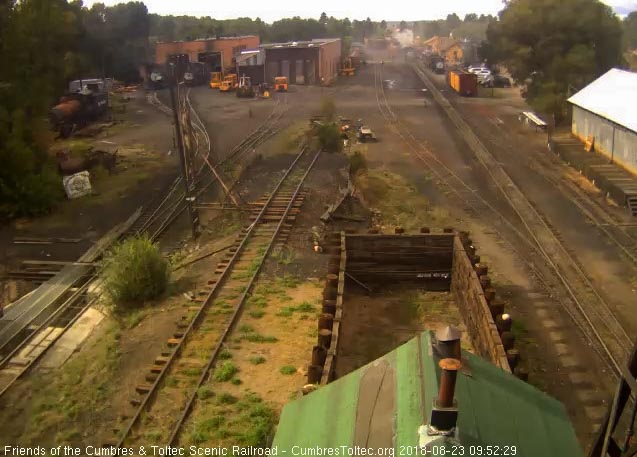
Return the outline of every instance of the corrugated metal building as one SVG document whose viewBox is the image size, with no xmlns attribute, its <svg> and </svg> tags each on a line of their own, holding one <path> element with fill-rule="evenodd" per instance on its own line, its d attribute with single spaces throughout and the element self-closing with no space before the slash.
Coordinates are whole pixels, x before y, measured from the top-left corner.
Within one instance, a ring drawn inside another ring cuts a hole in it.
<svg viewBox="0 0 637 457">
<path fill-rule="evenodd" d="M 262 84 L 265 80 L 265 51 L 262 49 L 257 50 L 243 51 L 240 55 L 236 57 L 237 73 L 240 76 L 247 76 L 251 78 L 251 84 Z"/>
<path fill-rule="evenodd" d="M 260 47 L 265 50 L 265 75 L 267 83 L 273 83 L 275 76 L 286 76 L 291 84 L 329 84 L 337 78 L 341 60 L 341 39 L 315 39 L 315 40 L 284 43 L 265 44 Z"/>
<path fill-rule="evenodd" d="M 634 174 L 637 174 L 637 115 L 634 110 L 637 103 L 637 73 L 616 69 L 611 69 L 606 73 L 567 100 L 572 104 L 573 113 L 572 120 L 572 133 L 583 142 L 592 137 L 594 141 L 594 149 Z"/>
<path fill-rule="evenodd" d="M 439 436 L 434 448 L 425 453 L 419 449 L 422 434 L 431 439 L 420 427 L 432 420 L 432 410 L 441 380 L 440 360 L 432 343 L 433 335 L 425 332 L 381 358 L 285 406 L 283 410 L 273 443 L 280 455 L 329 455 L 304 453 L 303 450 L 336 449 L 344 451 L 337 455 L 347 456 L 347 450 L 372 448 L 377 452 L 370 455 L 420 456 L 425 455 L 513 455 L 529 457 L 579 457 L 583 455 L 571 423 L 562 404 L 525 382 L 478 357 L 463 351 L 461 368 L 457 375 L 455 391 L 458 413 L 454 438 Z M 438 421 L 448 411 L 443 409 Z M 377 450 L 385 450 L 385 454 L 378 454 Z"/>
</svg>

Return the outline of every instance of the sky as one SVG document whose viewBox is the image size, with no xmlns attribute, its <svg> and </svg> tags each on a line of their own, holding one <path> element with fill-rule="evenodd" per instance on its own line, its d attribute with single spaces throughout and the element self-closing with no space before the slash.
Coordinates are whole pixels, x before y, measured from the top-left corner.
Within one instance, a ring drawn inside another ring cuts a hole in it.
<svg viewBox="0 0 637 457">
<path fill-rule="evenodd" d="M 404 20 L 409 21 L 446 18 L 447 14 L 455 12 L 462 18 L 468 13 L 485 14 L 495 14 L 504 7 L 502 0 L 404 0 L 397 2 L 374 0 L 336 0 L 280 2 L 268 0 L 212 1 L 200 0 L 143 0 L 151 13 L 180 15 L 209 16 L 219 19 L 227 19 L 239 17 L 259 17 L 268 23 L 284 17 L 300 16 L 306 18 L 318 18 L 323 11 L 329 16 L 362 20 L 368 17 L 375 21 L 385 20 L 394 21 Z M 612 6 L 618 14 L 623 15 L 637 9 L 637 0 L 602 0 Z M 84 4 L 89 7 L 94 3 L 100 2 L 110 6 L 123 0 L 84 0 Z"/>
</svg>

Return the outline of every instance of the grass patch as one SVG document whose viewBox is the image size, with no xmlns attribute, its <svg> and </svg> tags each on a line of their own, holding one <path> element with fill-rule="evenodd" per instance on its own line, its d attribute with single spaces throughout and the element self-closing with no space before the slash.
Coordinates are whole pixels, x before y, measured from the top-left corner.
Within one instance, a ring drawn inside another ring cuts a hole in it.
<svg viewBox="0 0 637 457">
<path fill-rule="evenodd" d="M 294 262 L 296 256 L 294 251 L 286 247 L 284 247 L 272 254 L 272 256 L 277 262 L 279 264 L 285 266 L 289 265 Z"/>
<path fill-rule="evenodd" d="M 284 375 L 292 375 L 296 373 L 297 371 L 296 367 L 289 365 L 287 365 L 280 368 L 280 373 Z"/>
<path fill-rule="evenodd" d="M 123 322 L 126 329 L 132 329 L 138 325 L 143 321 L 147 314 L 149 310 L 145 309 L 132 309 L 126 313 L 123 317 Z"/>
<path fill-rule="evenodd" d="M 230 384 L 237 385 L 241 385 L 243 383 L 240 379 L 236 378 L 233 378 L 230 382 L 232 383 Z"/>
<path fill-rule="evenodd" d="M 355 178 L 356 185 L 360 189 L 365 203 L 369 206 L 380 210 L 385 225 L 403 226 L 409 232 L 424 226 L 445 226 L 453 223 L 449 215 L 444 209 L 434 206 L 424 197 L 418 189 L 399 175 L 376 169 L 371 169 L 364 173 L 358 174 Z"/>
<path fill-rule="evenodd" d="M 210 388 L 206 386 L 201 386 L 197 391 L 197 397 L 202 400 L 204 400 L 210 398 L 214 396 L 214 392 Z"/>
<path fill-rule="evenodd" d="M 258 343 L 274 343 L 278 341 L 277 337 L 270 336 L 266 336 L 259 334 L 254 331 L 254 328 L 249 325 L 243 325 L 238 329 L 240 334 L 235 340 L 237 342 L 246 341 Z"/>
<path fill-rule="evenodd" d="M 257 343 L 274 343 L 279 342 L 277 338 L 273 336 L 266 336 L 255 333 L 247 334 L 243 335 L 238 339 L 241 341 L 245 340 L 246 341 Z"/>
<path fill-rule="evenodd" d="M 26 423 L 22 437 L 32 442 L 40 442 L 54 438 L 61 444 L 77 441 L 77 435 L 82 436 L 75 427 L 79 423 L 88 415 L 103 410 L 114 390 L 113 376 L 116 372 L 120 356 L 119 343 L 121 324 L 115 321 L 106 321 L 98 341 L 89 343 L 52 376 L 41 375 L 29 383 L 33 397 L 27 410 L 30 420 Z M 64 430 L 64 432 L 56 435 L 58 430 Z"/>
<path fill-rule="evenodd" d="M 248 313 L 250 317 L 255 318 L 253 319 L 258 319 L 262 318 L 265 314 L 265 312 L 261 310 L 253 310 L 255 311 L 251 311 Z"/>
<path fill-rule="evenodd" d="M 263 308 L 267 306 L 267 301 L 265 297 L 261 295 L 257 294 L 255 294 L 248 299 L 248 304 L 256 307 Z"/>
<path fill-rule="evenodd" d="M 261 356 L 252 356 L 254 357 L 250 357 L 249 361 L 254 365 L 259 365 L 265 363 L 266 360 L 265 357 Z"/>
<path fill-rule="evenodd" d="M 183 370 L 184 375 L 191 377 L 195 377 L 200 375 L 202 370 L 200 368 L 192 367 Z"/>
<path fill-rule="evenodd" d="M 232 358 L 233 357 L 231 353 L 227 350 L 223 349 L 219 354 L 218 358 L 221 360 L 227 360 Z"/>
<path fill-rule="evenodd" d="M 149 441 L 154 442 L 158 442 L 162 439 L 162 435 L 161 431 L 157 430 L 148 430 L 144 435 L 145 438 Z"/>
<path fill-rule="evenodd" d="M 284 307 L 276 313 L 276 316 L 281 317 L 290 317 L 292 316 L 294 311 L 292 307 Z"/>
<path fill-rule="evenodd" d="M 290 317 L 296 312 L 305 313 L 316 312 L 316 306 L 307 301 L 305 301 L 300 304 L 296 306 L 292 307 L 285 307 L 280 310 L 277 314 L 277 316 L 282 317 Z"/>
<path fill-rule="evenodd" d="M 285 288 L 293 288 L 297 287 L 300 283 L 300 280 L 297 278 L 287 274 L 284 274 L 282 277 L 278 278 L 277 282 L 281 286 Z"/>
<path fill-rule="evenodd" d="M 237 374 L 239 370 L 233 363 L 229 362 L 224 362 L 221 367 L 216 370 L 214 376 L 215 381 L 222 382 L 226 382 L 230 380 Z"/>
<path fill-rule="evenodd" d="M 238 398 L 228 393 L 223 393 L 217 396 L 217 403 L 222 405 L 226 405 L 235 404 L 238 400 Z"/>
</svg>

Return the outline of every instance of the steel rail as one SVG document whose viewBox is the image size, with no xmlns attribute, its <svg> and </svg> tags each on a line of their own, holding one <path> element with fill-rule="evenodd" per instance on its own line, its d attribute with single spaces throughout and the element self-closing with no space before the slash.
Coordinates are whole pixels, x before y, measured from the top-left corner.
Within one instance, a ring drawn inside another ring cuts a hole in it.
<svg viewBox="0 0 637 457">
<path fill-rule="evenodd" d="M 292 195 L 268 243 L 268 245 L 254 273 L 250 278 L 228 325 L 221 336 L 215 349 L 211 355 L 196 385 L 196 388 L 189 397 L 180 417 L 174 427 L 168 442 L 169 447 L 174 445 L 179 437 L 183 424 L 189 415 L 197 397 L 197 389 L 206 382 L 222 348 L 225 342 L 235 326 L 241 314 L 244 305 L 251 292 L 251 290 L 265 262 L 265 260 L 271 251 L 283 225 L 286 220 L 290 210 L 294 204 L 299 194 L 306 179 L 322 152 L 319 150 L 301 178 Z M 273 191 L 268 201 L 264 207 L 264 211 L 276 195 L 284 180 L 282 180 L 276 190 Z M 301 156 L 299 155 L 293 165 L 294 166 Z M 285 179 L 292 168 L 291 167 L 286 174 Z M 263 209 L 260 214 L 264 213 Z"/>
<path fill-rule="evenodd" d="M 275 196 L 295 167 L 298 162 L 307 151 L 304 146 L 277 185 L 267 201 L 263 206 L 253 222 L 249 226 L 241 240 L 239 245 L 223 270 L 216 278 L 215 283 L 185 330 L 177 345 L 171 351 L 157 376 L 150 386 L 149 390 L 139 404 L 114 446 L 118 448 L 123 447 L 125 442 L 128 438 L 157 393 L 166 374 L 180 354 L 188 338 L 196 329 L 206 310 L 222 289 L 226 279 L 231 272 L 235 263 L 240 257 L 248 241 L 252 236 L 260 221 L 266 213 Z M 238 311 L 243 305 L 248 294 L 244 292 L 230 320 L 231 327 L 238 316 Z M 229 331 L 227 327 L 222 336 L 224 340 Z M 212 354 L 216 361 L 217 349 Z M 261 262 L 266 258 L 262 255 Z M 207 369 L 202 373 L 207 373 Z M 221 345 L 218 343 L 217 348 Z"/>
<path fill-rule="evenodd" d="M 548 253 L 537 237 L 534 230 L 528 224 L 521 211 L 493 174 L 492 170 L 483 163 L 482 159 L 478 157 L 481 163 L 502 194 L 521 220 L 543 256 L 551 266 L 566 289 L 583 317 L 594 334 L 598 343 L 603 349 L 607 358 L 609 358 L 616 376 L 623 372 L 618 359 L 624 359 L 632 347 L 632 341 L 624 328 L 617 319 L 607 303 L 585 273 L 579 263 L 571 254 L 554 230 L 533 205 L 528 204 L 535 217 L 552 238 L 553 243 L 561 250 L 562 254 L 575 270 L 576 275 L 579 275 L 579 279 L 593 294 L 601 306 L 589 306 L 587 310 L 583 299 L 578 298 L 576 291 L 554 260 Z M 598 328 L 591 319 L 591 314 L 596 314 L 601 323 L 606 326 L 611 338 L 615 339 L 618 346 L 618 354 L 614 354 L 615 350 L 609 348 L 610 342 L 603 338 Z"/>
<path fill-rule="evenodd" d="M 97 295 L 87 301 L 81 309 L 71 317 L 61 330 L 55 337 L 48 340 L 46 346 L 37 354 L 31 359 L 27 365 L 20 367 L 18 371 L 6 385 L 0 387 L 0 397 L 2 397 L 13 385 L 19 379 L 23 376 L 42 358 L 49 348 L 53 346 L 75 323 L 97 300 Z M 68 311 L 77 300 L 74 296 L 73 301 L 68 304 L 64 309 L 60 308 L 44 323 L 35 330 L 32 335 L 43 329 L 51 326 L 57 318 L 61 319 L 65 311 Z M 17 348 L 0 363 L 0 369 L 4 369 L 11 359 L 30 343 L 31 339 L 23 341 L 19 347 Z M 87 282 L 81 289 L 82 293 L 86 291 L 93 282 Z"/>
<path fill-rule="evenodd" d="M 151 240 L 156 241 L 184 210 L 185 206 L 178 195 L 182 190 L 178 189 L 182 179 L 181 175 L 172 180 L 165 193 L 157 205 L 151 202 L 151 206 L 147 206 L 149 214 L 141 214 L 136 222 L 123 234 L 121 238 L 138 235 L 147 231 L 163 217 L 157 228 L 150 235 Z M 71 309 L 83 297 L 81 293 L 76 291 L 71 297 L 65 298 L 63 304 L 53 311 L 52 315 L 47 317 L 44 323 L 26 337 L 4 358 L 0 362 L 0 371 L 22 349 L 32 342 L 42 330 L 54 325 L 58 317 L 62 318 L 67 310 Z M 83 314 L 94 303 L 95 297 L 84 306 L 62 327 L 62 331 L 53 339 L 49 343 L 23 370 L 0 391 L 0 398 L 20 378 L 26 374 L 48 351 L 53 345 Z M 211 148 L 210 138 L 200 118 L 188 97 L 187 104 L 194 113 L 196 128 L 200 130 L 206 141 L 208 148 Z M 166 114 L 172 114 L 172 109 L 163 104 L 158 98 L 156 90 L 152 95 L 147 95 L 148 102 Z M 258 141 L 259 135 L 277 113 L 278 102 L 266 120 L 250 134 L 254 141 Z M 87 278 L 80 287 L 80 291 L 86 290 L 99 277 L 94 269 L 83 276 Z M 245 144 L 246 138 L 232 150 L 240 150 L 240 145 Z M 39 313 L 31 322 L 38 318 L 43 313 Z M 175 198 L 180 199 L 177 203 L 173 202 Z M 280 119 L 281 113 L 276 119 Z M 172 199 L 173 203 L 169 203 Z"/>
<path fill-rule="evenodd" d="M 386 106 L 387 111 L 398 129 L 398 133 L 416 154 L 452 191 L 456 195 L 472 208 L 474 212 L 480 216 L 484 217 L 475 207 L 476 202 L 483 205 L 500 219 L 519 236 L 523 242 L 546 261 L 562 284 L 571 300 L 576 305 L 578 313 L 586 322 L 582 322 L 570 307 L 563 303 L 565 309 L 583 333 L 595 347 L 597 351 L 616 374 L 621 370 L 616 356 L 606 343 L 600 334 L 572 287 L 548 253 L 544 250 L 541 244 L 520 213 L 518 208 L 495 179 L 490 170 L 483 164 L 510 206 L 515 212 L 524 226 L 528 235 L 523 234 L 505 217 L 487 201 L 468 186 L 464 180 L 458 176 L 420 142 L 413 135 L 397 118 L 389 106 Z M 550 232 L 558 245 L 566 255 L 566 260 L 571 262 L 589 288 L 598 297 L 598 301 L 610 311 L 607 304 L 602 298 L 575 261 L 541 216 L 536 214 L 541 221 Z M 451 177 L 469 192 L 477 201 L 472 202 L 464 196 L 448 181 Z M 421 151 L 425 153 L 445 170 L 447 176 L 443 176 L 435 170 L 427 160 L 421 155 Z M 619 341 L 622 337 L 613 332 L 606 322 L 602 320 L 621 349 L 625 348 L 627 343 Z M 550 287 L 536 267 L 530 264 L 529 265 L 542 279 L 546 287 Z M 405 130 L 417 147 L 410 143 L 400 129 Z M 386 104 L 389 105 L 381 83 L 380 91 Z M 377 93 L 377 100 L 380 105 L 380 99 Z M 380 109 L 382 115 L 384 110 Z M 382 78 L 379 73 L 378 78 Z"/>
</svg>

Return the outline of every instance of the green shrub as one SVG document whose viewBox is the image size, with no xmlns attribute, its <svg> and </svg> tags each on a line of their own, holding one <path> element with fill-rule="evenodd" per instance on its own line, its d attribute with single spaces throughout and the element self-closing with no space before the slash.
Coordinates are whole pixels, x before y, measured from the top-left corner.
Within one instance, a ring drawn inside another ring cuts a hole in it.
<svg viewBox="0 0 637 457">
<path fill-rule="evenodd" d="M 208 387 L 207 386 L 203 386 L 198 389 L 197 393 L 197 397 L 202 400 L 209 398 L 213 396 L 214 396 L 214 392 Z"/>
<path fill-rule="evenodd" d="M 214 377 L 215 381 L 222 382 L 230 381 L 239 370 L 233 363 L 229 362 L 225 362 L 220 368 L 215 371 Z"/>
<path fill-rule="evenodd" d="M 360 151 L 356 151 L 349 159 L 350 164 L 350 168 L 349 172 L 351 177 L 354 177 L 360 173 L 367 170 L 367 162 L 364 156 Z"/>
<path fill-rule="evenodd" d="M 219 354 L 219 356 L 218 356 L 220 360 L 227 360 L 233 358 L 232 353 L 231 353 L 227 350 L 222 350 Z"/>
<path fill-rule="evenodd" d="M 169 267 L 168 263 L 161 254 L 156 244 L 152 243 L 147 236 L 130 238 L 115 246 L 107 255 L 103 263 L 102 271 L 105 282 L 105 292 L 116 305 L 127 307 L 161 296 L 166 290 L 169 278 Z"/>
<path fill-rule="evenodd" d="M 265 314 L 265 312 L 261 310 L 253 310 L 255 311 L 251 311 L 248 313 L 250 317 L 255 318 L 253 319 L 258 319 L 262 318 Z"/>
<path fill-rule="evenodd" d="M 298 371 L 297 370 L 294 366 L 288 365 L 281 367 L 280 372 L 281 374 L 286 375 L 291 375 L 296 373 Z"/>
<path fill-rule="evenodd" d="M 317 133 L 321 149 L 327 152 L 338 152 L 342 149 L 343 143 L 341 139 L 341 134 L 337 125 L 332 123 L 319 126 L 318 133 Z"/>
<path fill-rule="evenodd" d="M 228 393 L 221 393 L 217 398 L 218 403 L 221 404 L 233 404 L 237 402 L 238 400 L 236 397 Z"/>
<path fill-rule="evenodd" d="M 254 356 L 249 359 L 249 360 L 252 364 L 257 365 L 265 363 L 266 360 L 265 357 L 261 356 Z"/>
<path fill-rule="evenodd" d="M 335 117 L 336 111 L 336 107 L 334 101 L 331 97 L 322 97 L 321 100 L 321 108 L 320 106 L 321 115 L 325 117 L 327 121 L 333 121 Z"/>
</svg>

